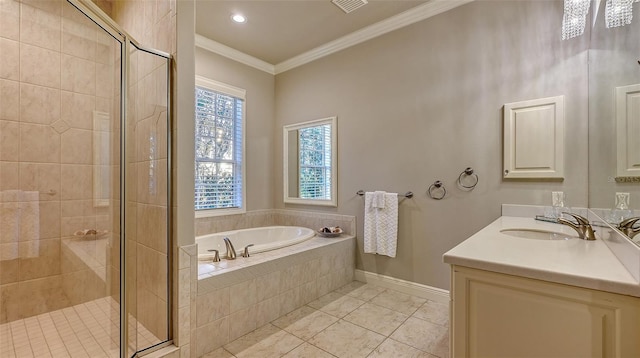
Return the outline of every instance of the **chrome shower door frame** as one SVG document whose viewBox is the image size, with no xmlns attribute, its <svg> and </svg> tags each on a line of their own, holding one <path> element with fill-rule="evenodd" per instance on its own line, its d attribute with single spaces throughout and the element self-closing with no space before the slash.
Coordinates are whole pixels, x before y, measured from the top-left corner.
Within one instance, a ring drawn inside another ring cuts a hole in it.
<svg viewBox="0 0 640 358">
<path fill-rule="evenodd" d="M 126 175 L 126 137 L 128 90 L 127 80 L 129 75 L 130 52 L 131 48 L 164 58 L 166 60 L 167 96 L 167 168 L 166 172 L 167 186 L 167 212 L 166 216 L 167 228 L 167 313 L 167 339 L 157 344 L 138 351 L 138 346 L 132 357 L 136 357 L 141 353 L 146 354 L 164 347 L 172 345 L 172 265 L 172 211 L 173 205 L 171 192 L 172 188 L 172 129 L 171 80 L 172 58 L 170 54 L 143 46 L 136 41 L 112 19 L 90 0 L 65 0 L 117 40 L 121 44 L 120 101 L 120 209 L 120 235 L 119 239 L 120 251 L 119 259 L 120 263 L 120 293 L 119 297 L 120 303 L 119 319 L 120 325 L 119 337 L 120 349 L 120 357 L 127 357 L 128 339 L 128 327 L 126 273 L 126 230 L 125 223 L 127 198 L 125 189 Z"/>
</svg>

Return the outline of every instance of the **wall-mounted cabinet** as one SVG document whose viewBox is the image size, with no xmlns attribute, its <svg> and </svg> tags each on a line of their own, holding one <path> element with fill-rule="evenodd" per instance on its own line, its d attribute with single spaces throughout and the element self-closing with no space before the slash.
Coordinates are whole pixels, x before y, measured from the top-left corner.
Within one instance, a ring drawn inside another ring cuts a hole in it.
<svg viewBox="0 0 640 358">
<path fill-rule="evenodd" d="M 616 114 L 617 124 L 616 128 L 617 138 L 617 171 L 616 176 L 621 177 L 640 176 L 640 84 L 620 87 L 616 87 Z"/>
<path fill-rule="evenodd" d="M 504 178 L 548 178 L 563 179 L 564 175 L 564 96 L 552 97 L 505 104 L 504 109 Z"/>
</svg>

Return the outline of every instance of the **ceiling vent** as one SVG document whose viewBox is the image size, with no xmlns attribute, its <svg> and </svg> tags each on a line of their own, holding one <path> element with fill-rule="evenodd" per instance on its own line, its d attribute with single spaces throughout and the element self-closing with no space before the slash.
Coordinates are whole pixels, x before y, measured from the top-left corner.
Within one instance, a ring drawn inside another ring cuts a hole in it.
<svg viewBox="0 0 640 358">
<path fill-rule="evenodd" d="M 367 4 L 369 2 L 366 0 L 332 0 L 332 3 L 339 7 L 342 10 L 346 13 L 349 13 Z"/>
</svg>

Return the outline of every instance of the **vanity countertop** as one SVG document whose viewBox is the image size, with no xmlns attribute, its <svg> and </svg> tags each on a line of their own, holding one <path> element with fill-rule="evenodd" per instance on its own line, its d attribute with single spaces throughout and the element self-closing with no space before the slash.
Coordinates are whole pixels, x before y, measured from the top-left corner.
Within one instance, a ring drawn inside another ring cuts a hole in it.
<svg viewBox="0 0 640 358">
<path fill-rule="evenodd" d="M 640 284 L 629 272 L 600 237 L 596 241 L 579 240 L 575 231 L 568 226 L 552 223 L 537 221 L 532 218 L 502 216 L 466 240 L 444 254 L 445 263 L 569 285 L 640 297 Z M 560 232 L 577 238 L 568 240 L 539 240 L 513 237 L 500 232 L 502 230 L 517 228 Z"/>
</svg>

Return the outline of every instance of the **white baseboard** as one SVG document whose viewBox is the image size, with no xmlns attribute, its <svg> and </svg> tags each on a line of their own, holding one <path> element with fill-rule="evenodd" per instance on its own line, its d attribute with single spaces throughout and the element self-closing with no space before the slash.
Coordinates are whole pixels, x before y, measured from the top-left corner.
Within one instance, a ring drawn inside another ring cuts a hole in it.
<svg viewBox="0 0 640 358">
<path fill-rule="evenodd" d="M 379 274 L 356 269 L 354 276 L 355 280 L 386 288 L 392 289 L 400 292 L 416 296 L 438 302 L 447 303 L 450 301 L 449 291 L 442 289 L 408 281 Z"/>
</svg>

